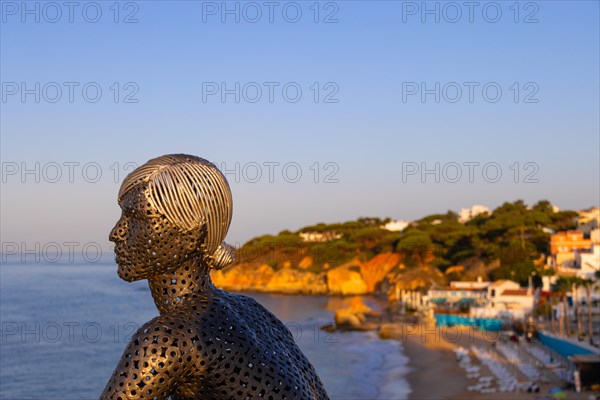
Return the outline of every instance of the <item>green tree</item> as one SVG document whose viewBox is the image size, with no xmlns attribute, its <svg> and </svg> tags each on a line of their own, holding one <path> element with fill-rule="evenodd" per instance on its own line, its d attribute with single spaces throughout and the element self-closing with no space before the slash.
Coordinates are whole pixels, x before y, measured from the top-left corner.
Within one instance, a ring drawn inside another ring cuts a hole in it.
<svg viewBox="0 0 600 400">
<path fill-rule="evenodd" d="M 411 229 L 402 235 L 396 247 L 396 251 L 405 255 L 409 264 L 421 266 L 426 264 L 429 255 L 432 249 L 432 241 L 427 233 L 416 229 Z"/>
</svg>

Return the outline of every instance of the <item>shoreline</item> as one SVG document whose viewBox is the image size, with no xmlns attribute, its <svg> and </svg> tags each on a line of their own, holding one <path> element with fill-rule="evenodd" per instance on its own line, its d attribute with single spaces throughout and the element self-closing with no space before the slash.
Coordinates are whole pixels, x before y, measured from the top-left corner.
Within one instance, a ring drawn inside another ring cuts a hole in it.
<svg viewBox="0 0 600 400">
<path fill-rule="evenodd" d="M 387 297 L 384 292 L 374 291 L 362 293 L 341 293 L 328 291 L 322 292 L 294 290 L 266 289 L 263 287 L 246 287 L 242 288 L 237 286 L 228 286 L 213 284 L 218 289 L 233 293 L 244 294 L 250 294 L 255 293 L 276 295 L 295 296 L 320 297 L 346 298 L 363 297 L 367 297 L 378 298 L 382 300 L 382 302 L 388 302 Z"/>
</svg>

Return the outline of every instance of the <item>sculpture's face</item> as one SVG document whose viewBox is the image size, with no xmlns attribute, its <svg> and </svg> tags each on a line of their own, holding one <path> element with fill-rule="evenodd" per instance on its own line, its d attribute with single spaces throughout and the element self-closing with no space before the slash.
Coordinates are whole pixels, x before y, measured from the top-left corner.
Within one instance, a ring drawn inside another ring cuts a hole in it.
<svg viewBox="0 0 600 400">
<path fill-rule="evenodd" d="M 130 282 L 168 273 L 179 266 L 195 252 L 200 250 L 200 239 L 198 231 L 184 232 L 154 210 L 148 201 L 145 186 L 140 185 L 126 193 L 120 203 L 122 214 L 109 236 L 109 240 L 115 243 L 115 252 L 119 277 Z"/>
</svg>

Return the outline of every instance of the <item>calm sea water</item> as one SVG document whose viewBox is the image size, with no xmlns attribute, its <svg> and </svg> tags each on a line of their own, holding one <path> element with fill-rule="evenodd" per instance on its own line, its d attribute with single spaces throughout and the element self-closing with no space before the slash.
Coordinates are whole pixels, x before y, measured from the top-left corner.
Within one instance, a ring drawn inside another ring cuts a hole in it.
<svg viewBox="0 0 600 400">
<path fill-rule="evenodd" d="M 127 283 L 117 278 L 115 265 L 81 265 L 3 264 L 0 268 L 0 399 L 12 400 L 31 399 L 97 399 L 132 334 L 139 326 L 157 315 L 149 290 L 145 282 Z M 294 296 L 248 293 L 287 324 L 300 346 L 319 373 L 332 399 L 406 399 L 410 389 L 405 379 L 407 359 L 402 353 L 401 344 L 393 341 L 381 341 L 372 333 L 354 332 L 327 334 L 318 327 L 333 320 L 332 302 L 340 300 L 314 296 Z"/>
</svg>

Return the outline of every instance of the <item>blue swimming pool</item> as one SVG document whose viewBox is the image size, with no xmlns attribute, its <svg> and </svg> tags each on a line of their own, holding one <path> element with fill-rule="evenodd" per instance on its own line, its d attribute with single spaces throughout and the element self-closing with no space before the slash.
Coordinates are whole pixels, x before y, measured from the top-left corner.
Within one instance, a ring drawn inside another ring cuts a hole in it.
<svg viewBox="0 0 600 400">
<path fill-rule="evenodd" d="M 481 318 L 473 318 L 469 317 L 450 314 L 435 314 L 436 326 L 449 326 L 453 325 L 474 326 L 482 330 L 493 331 L 502 331 L 502 321 L 497 319 Z"/>
<path fill-rule="evenodd" d="M 594 354 L 591 350 L 581 347 L 575 344 L 568 341 L 557 338 L 539 332 L 539 341 L 547 347 L 564 357 L 567 357 L 571 355 Z"/>
</svg>

